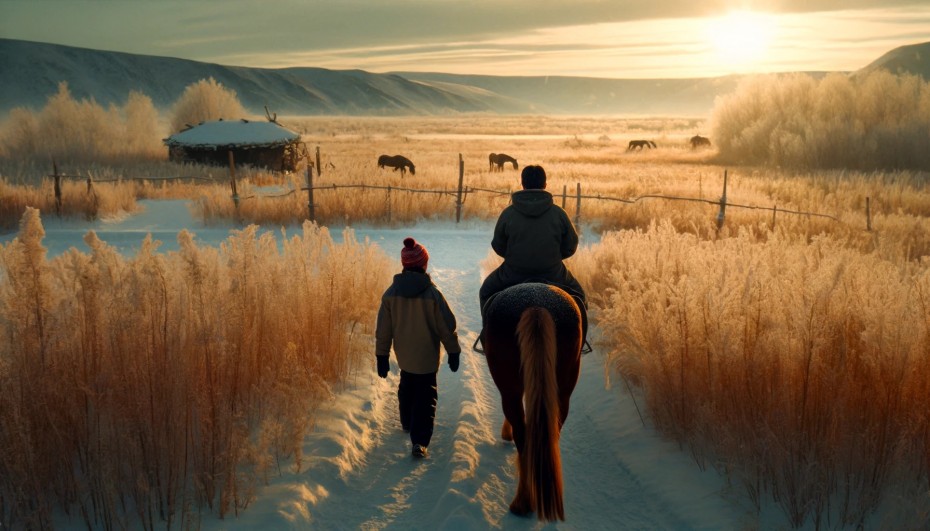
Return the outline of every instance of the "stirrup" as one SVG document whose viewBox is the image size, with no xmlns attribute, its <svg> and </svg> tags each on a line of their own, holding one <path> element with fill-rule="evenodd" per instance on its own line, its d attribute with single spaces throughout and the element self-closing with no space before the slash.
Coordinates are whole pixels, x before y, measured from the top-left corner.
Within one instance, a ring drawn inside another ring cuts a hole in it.
<svg viewBox="0 0 930 531">
<path fill-rule="evenodd" d="M 478 335 L 472 347 L 473 350 L 478 353 L 483 354 L 485 353 L 481 339 L 483 332 L 483 328 Z M 481 346 L 478 345 L 481 344 Z"/>
<path fill-rule="evenodd" d="M 584 338 L 583 341 L 582 349 L 581 350 L 581 354 L 584 355 L 589 353 L 593 351 L 593 347 L 592 346 L 587 340 L 587 338 Z"/>
</svg>

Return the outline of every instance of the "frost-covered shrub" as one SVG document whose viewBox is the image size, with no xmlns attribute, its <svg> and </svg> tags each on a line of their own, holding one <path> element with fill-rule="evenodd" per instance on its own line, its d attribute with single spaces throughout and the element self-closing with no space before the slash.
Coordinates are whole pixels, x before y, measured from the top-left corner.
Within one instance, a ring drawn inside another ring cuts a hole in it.
<svg viewBox="0 0 930 531">
<path fill-rule="evenodd" d="M 236 94 L 232 89 L 228 89 L 211 77 L 205 80 L 201 80 L 188 86 L 174 105 L 170 125 L 172 133 L 183 130 L 189 125 L 195 125 L 205 121 L 211 121 L 220 119 L 237 120 L 244 117 L 245 112 Z"/>
<path fill-rule="evenodd" d="M 866 76 L 856 77 L 835 73 L 818 80 L 806 74 L 776 75 L 751 77 L 740 84 L 735 92 L 718 100 L 712 114 L 713 137 L 723 159 L 734 162 L 808 168 L 894 169 L 930 169 L 930 83 L 912 75 L 899 76 L 884 72 L 875 72 Z"/>
<path fill-rule="evenodd" d="M 45 107 L 37 112 L 24 108 L 15 108 L 4 123 L 0 125 L 0 157 L 21 160 L 55 160 L 61 162 L 109 162 L 152 159 L 164 156 L 166 152 L 162 144 L 157 112 L 150 98 L 139 92 L 130 92 L 126 103 L 122 108 L 112 105 L 105 109 L 93 99 L 76 101 L 72 96 L 66 83 L 61 82 L 57 93 L 49 98 Z"/>
</svg>

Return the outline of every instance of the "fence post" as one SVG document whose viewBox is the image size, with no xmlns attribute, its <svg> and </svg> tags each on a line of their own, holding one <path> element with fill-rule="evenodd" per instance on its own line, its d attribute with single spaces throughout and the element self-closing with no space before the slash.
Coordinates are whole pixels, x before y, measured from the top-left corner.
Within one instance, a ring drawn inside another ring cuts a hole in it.
<svg viewBox="0 0 930 531">
<path fill-rule="evenodd" d="M 567 185 L 563 184 L 562 201 L 561 206 L 564 211 L 566 207 L 567 189 Z"/>
<path fill-rule="evenodd" d="M 871 232 L 870 231 L 872 230 L 870 210 L 870 198 L 868 195 L 866 198 L 866 211 L 867 231 Z"/>
<path fill-rule="evenodd" d="M 776 203 L 773 207 L 772 227 L 773 231 L 774 230 L 776 222 L 777 205 Z"/>
<path fill-rule="evenodd" d="M 61 186 L 60 183 L 61 182 L 61 178 L 58 172 L 57 164 L 53 159 L 53 170 L 54 186 L 54 190 L 56 209 L 57 216 L 60 218 L 62 213 L 61 211 L 62 207 Z"/>
<path fill-rule="evenodd" d="M 391 187 L 392 186 L 388 185 L 387 190 L 387 218 L 389 224 L 392 220 L 392 212 L 391 191 Z"/>
<path fill-rule="evenodd" d="M 319 177 L 321 174 L 321 166 L 320 147 L 316 145 L 316 150 L 315 154 L 316 156 L 316 160 L 317 176 Z"/>
<path fill-rule="evenodd" d="M 580 222 L 581 206 L 581 186 L 579 181 L 576 188 L 577 192 L 576 212 L 574 224 L 577 226 Z"/>
<path fill-rule="evenodd" d="M 230 180 L 233 201 L 235 208 L 237 222 L 239 217 L 239 196 L 237 190 L 233 151 L 229 149 L 228 153 Z"/>
<path fill-rule="evenodd" d="M 460 152 L 459 157 L 459 171 L 458 184 L 456 206 L 456 223 L 459 223 L 461 218 L 462 204 L 463 183 L 464 169 L 464 162 L 462 154 Z"/>
<path fill-rule="evenodd" d="M 308 192 L 308 218 L 311 222 L 315 222 L 315 209 L 314 200 L 313 177 L 313 166 L 307 164 L 306 176 Z"/>
<path fill-rule="evenodd" d="M 93 220 L 97 218 L 97 216 L 99 209 L 99 203 L 98 198 L 93 188 L 92 180 L 92 176 L 88 175 L 86 182 L 87 186 L 87 195 L 92 197 L 91 211 L 88 213 L 88 217 Z"/>
<path fill-rule="evenodd" d="M 722 227 L 725 219 L 726 199 L 727 189 L 728 173 L 725 169 L 724 178 L 723 189 L 723 193 L 720 199 L 720 207 L 717 215 L 716 222 L 718 232 Z"/>
</svg>

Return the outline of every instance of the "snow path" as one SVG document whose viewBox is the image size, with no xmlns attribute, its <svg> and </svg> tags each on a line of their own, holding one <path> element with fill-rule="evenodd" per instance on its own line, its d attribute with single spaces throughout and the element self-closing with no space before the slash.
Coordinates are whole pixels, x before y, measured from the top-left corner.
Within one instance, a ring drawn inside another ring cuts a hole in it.
<svg viewBox="0 0 930 531">
<path fill-rule="evenodd" d="M 581 375 L 561 438 L 566 522 L 544 525 L 532 518 L 519 518 L 507 512 L 516 484 L 513 445 L 499 440 L 502 417 L 497 392 L 482 356 L 471 351 L 480 319 L 476 299 L 481 276 L 478 263 L 488 254 L 492 225 L 423 224 L 403 229 L 355 229 L 356 236 L 380 244 L 390 256 L 399 256 L 402 238 L 411 235 L 426 246 L 430 254 L 429 271 L 456 314 L 463 351 L 461 369 L 452 374 L 444 362 L 440 371 L 437 419 L 428 460 L 413 460 L 408 436 L 399 429 L 396 392 L 399 375 L 392 356 L 392 373 L 386 381 L 376 377 L 373 362 L 351 377 L 348 386 L 319 409 L 315 429 L 305 441 L 300 468 L 288 462 L 257 491 L 255 501 L 237 517 L 219 520 L 205 513 L 200 524 L 204 530 L 263 529 L 579 529 L 737 529 L 758 526 L 757 518 L 726 496 L 727 486 L 715 471 L 700 471 L 694 462 L 674 444 L 662 439 L 641 421 L 633 399 L 623 385 L 607 386 L 602 347 L 583 357 Z M 87 250 L 80 238 L 88 229 L 129 255 L 148 232 L 163 243 L 161 250 L 177 249 L 176 233 L 184 227 L 196 233 L 198 243 L 216 245 L 228 236 L 229 227 L 205 227 L 194 221 L 181 201 L 148 201 L 146 212 L 117 221 L 85 223 L 46 222 L 45 244 L 51 257 L 72 246 Z M 10 241 L 15 234 L 0 235 L 0 242 Z M 332 229 L 334 238 L 341 238 L 341 230 Z"/>
<path fill-rule="evenodd" d="M 514 446 L 498 438 L 503 419 L 498 394 L 482 356 L 470 350 L 481 322 L 476 300 L 481 276 L 478 265 L 489 249 L 491 227 L 465 228 L 420 226 L 408 229 L 356 229 L 356 236 L 381 244 L 390 256 L 399 255 L 400 243 L 408 234 L 426 246 L 430 253 L 429 271 L 457 316 L 463 352 L 461 369 L 453 374 L 444 363 L 440 371 L 437 419 L 428 460 L 412 459 L 409 436 L 400 430 L 396 394 L 399 373 L 392 357 L 392 373 L 386 381 L 376 377 L 373 366 L 355 377 L 353 387 L 319 412 L 319 422 L 304 451 L 310 466 L 303 474 L 281 477 L 297 497 L 269 496 L 278 499 L 278 515 L 245 513 L 237 522 L 217 523 L 216 529 L 248 528 L 260 524 L 276 528 L 379 529 L 736 529 L 746 525 L 738 509 L 723 498 L 724 484 L 715 472 L 702 472 L 676 445 L 662 440 L 642 424 L 630 394 L 606 385 L 603 354 L 599 350 L 584 357 L 582 372 L 561 439 L 565 493 L 566 522 L 544 525 L 534 519 L 516 517 L 507 511 L 516 485 Z"/>
</svg>

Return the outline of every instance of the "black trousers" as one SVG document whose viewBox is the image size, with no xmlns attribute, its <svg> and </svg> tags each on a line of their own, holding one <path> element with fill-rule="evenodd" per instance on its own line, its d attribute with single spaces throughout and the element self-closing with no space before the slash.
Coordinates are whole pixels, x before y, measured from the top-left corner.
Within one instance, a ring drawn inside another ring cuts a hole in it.
<svg viewBox="0 0 930 531">
<path fill-rule="evenodd" d="M 425 446 L 429 445 L 433 432 L 438 397 L 437 378 L 437 373 L 421 374 L 411 373 L 401 370 L 398 391 L 400 418 L 402 426 L 410 431 L 410 437 L 412 444 Z"/>
</svg>

